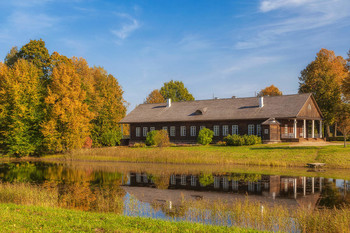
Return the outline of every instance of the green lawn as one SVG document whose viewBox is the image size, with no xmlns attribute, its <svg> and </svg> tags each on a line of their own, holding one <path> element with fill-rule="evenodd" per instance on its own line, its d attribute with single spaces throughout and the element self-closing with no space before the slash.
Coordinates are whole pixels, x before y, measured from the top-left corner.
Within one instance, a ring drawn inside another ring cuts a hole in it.
<svg viewBox="0 0 350 233">
<path fill-rule="evenodd" d="M 259 232 L 254 230 L 248 230 L 239 228 L 215 226 L 184 222 L 174 222 L 136 217 L 127 217 L 119 215 L 106 213 L 96 213 L 45 207 L 29 206 L 23 206 L 12 204 L 0 204 L 0 226 L 1 232 Z"/>
<path fill-rule="evenodd" d="M 328 168 L 350 168 L 350 148 L 345 148 L 340 145 L 326 146 L 315 146 L 295 147 L 282 144 L 277 145 L 261 145 L 236 147 L 220 146 L 198 146 L 180 147 L 158 148 L 140 148 L 118 147 L 79 150 L 63 155 L 53 155 L 44 157 L 44 159 L 51 160 L 94 161 L 113 161 L 136 162 L 162 163 L 177 164 L 231 164 L 252 165 L 269 166 L 292 167 L 303 167 L 308 163 L 319 162 L 326 163 Z"/>
</svg>

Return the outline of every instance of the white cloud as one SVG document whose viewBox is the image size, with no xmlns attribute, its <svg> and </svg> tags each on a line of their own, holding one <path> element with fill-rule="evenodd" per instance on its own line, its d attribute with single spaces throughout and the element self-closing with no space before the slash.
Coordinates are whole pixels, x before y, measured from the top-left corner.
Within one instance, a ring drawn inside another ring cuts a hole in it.
<svg viewBox="0 0 350 233">
<path fill-rule="evenodd" d="M 275 23 L 258 25 L 251 31 L 258 31 L 258 33 L 251 35 L 249 39 L 240 41 L 235 44 L 235 49 L 244 49 L 255 48 L 271 44 L 285 35 L 292 33 L 295 33 L 303 31 L 308 31 L 312 37 L 312 30 L 321 28 L 332 25 L 339 25 L 340 23 L 350 25 L 350 0 L 270 0 L 262 0 L 260 6 L 260 10 L 266 14 L 272 14 L 272 18 L 274 16 L 271 11 L 284 9 L 283 15 L 279 14 L 274 17 Z"/>
<path fill-rule="evenodd" d="M 202 39 L 200 36 L 191 34 L 192 35 L 187 35 L 182 38 L 178 43 L 178 44 L 182 49 L 187 50 L 199 50 L 206 49 L 210 47 L 210 43 L 206 40 Z"/>
<path fill-rule="evenodd" d="M 55 18 L 43 13 L 35 14 L 30 14 L 23 11 L 17 11 L 12 14 L 11 14 L 8 19 L 8 23 L 12 26 L 10 27 L 20 31 L 37 32 L 41 32 L 45 29 L 51 28 L 55 25 L 54 24 L 59 20 Z"/>
<path fill-rule="evenodd" d="M 280 60 L 280 58 L 276 56 L 253 56 L 255 57 L 249 56 L 251 57 L 246 57 L 237 61 L 234 62 L 234 65 L 231 66 L 222 70 L 221 73 L 225 75 L 230 75 L 236 72 L 238 72 L 244 70 L 248 70 L 252 68 L 256 68 L 260 66 Z"/>
<path fill-rule="evenodd" d="M 308 3 L 320 1 L 321 0 L 263 0 L 260 5 L 260 9 L 262 12 L 266 12 L 282 8 L 286 8 L 299 6 L 304 5 Z"/>
<path fill-rule="evenodd" d="M 112 33 L 122 40 L 126 39 L 133 31 L 137 30 L 140 26 L 139 22 L 134 18 L 127 14 L 123 13 L 118 13 L 117 15 L 119 18 L 124 20 L 124 22 L 122 23 L 120 28 L 115 30 L 111 30 Z"/>
</svg>

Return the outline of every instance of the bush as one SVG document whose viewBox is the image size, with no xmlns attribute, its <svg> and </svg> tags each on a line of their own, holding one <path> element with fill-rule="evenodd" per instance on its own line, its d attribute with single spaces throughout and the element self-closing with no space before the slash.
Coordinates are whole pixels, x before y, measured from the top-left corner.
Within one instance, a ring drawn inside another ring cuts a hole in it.
<svg viewBox="0 0 350 233">
<path fill-rule="evenodd" d="M 154 136 L 154 142 L 156 146 L 161 147 L 169 146 L 170 144 L 169 135 L 168 137 L 168 132 L 165 130 L 159 130 L 159 132 L 158 130 Z"/>
<path fill-rule="evenodd" d="M 203 145 L 207 145 L 212 142 L 212 140 L 214 133 L 213 131 L 207 128 L 204 128 L 200 130 L 199 133 L 197 140 L 198 143 Z"/>
<path fill-rule="evenodd" d="M 146 145 L 150 146 L 155 145 L 155 143 L 154 138 L 158 131 L 159 130 L 154 130 L 147 133 L 146 142 L 145 140 Z"/>
<path fill-rule="evenodd" d="M 215 144 L 218 146 L 226 146 L 226 142 L 223 141 L 219 141 Z"/>
<path fill-rule="evenodd" d="M 142 143 L 135 143 L 133 146 L 133 147 L 138 148 L 146 147 L 146 144 Z"/>
<path fill-rule="evenodd" d="M 259 137 L 255 135 L 245 135 L 241 136 L 237 135 L 229 135 L 223 139 L 225 141 L 227 146 L 236 146 L 249 145 L 260 144 L 261 142 L 261 137 Z"/>
<path fill-rule="evenodd" d="M 101 138 L 101 144 L 104 146 L 115 146 L 120 144 L 120 140 L 122 139 L 122 134 L 119 130 L 115 130 L 115 129 L 113 130 L 109 130 L 102 133 Z"/>
</svg>

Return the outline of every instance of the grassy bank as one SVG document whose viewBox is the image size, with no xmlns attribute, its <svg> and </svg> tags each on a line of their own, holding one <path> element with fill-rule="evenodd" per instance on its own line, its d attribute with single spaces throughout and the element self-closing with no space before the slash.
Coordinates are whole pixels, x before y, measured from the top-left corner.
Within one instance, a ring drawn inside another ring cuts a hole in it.
<svg viewBox="0 0 350 233">
<path fill-rule="evenodd" d="M 96 213 L 48 207 L 28 206 L 23 206 L 12 204 L 0 204 L 0 226 L 1 232 L 52 232 L 257 232 L 257 231 L 228 227 L 211 226 L 200 224 L 184 222 L 173 222 L 136 217 L 128 217 L 114 214 L 104 213 Z"/>
<path fill-rule="evenodd" d="M 47 160 L 61 160 L 84 161 L 113 161 L 136 162 L 165 163 L 178 164 L 231 164 L 250 165 L 269 166 L 292 167 L 302 167 L 309 163 L 319 162 L 326 163 L 328 168 L 350 168 L 350 148 L 344 148 L 341 146 L 314 146 L 296 147 L 285 145 L 256 145 L 254 146 L 228 147 L 224 146 L 203 146 L 181 147 L 155 148 L 136 148 L 122 147 L 102 148 L 82 150 L 78 150 L 64 155 L 54 155 L 43 157 Z"/>
</svg>

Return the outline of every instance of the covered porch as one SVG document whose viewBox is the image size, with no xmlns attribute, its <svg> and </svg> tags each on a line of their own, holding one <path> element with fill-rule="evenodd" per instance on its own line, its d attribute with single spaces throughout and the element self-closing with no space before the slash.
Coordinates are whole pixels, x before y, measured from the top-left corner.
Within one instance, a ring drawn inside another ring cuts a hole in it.
<svg viewBox="0 0 350 233">
<path fill-rule="evenodd" d="M 305 140 L 323 140 L 323 124 L 322 119 L 299 119 L 296 118 L 292 119 L 280 120 L 281 124 L 280 126 L 281 132 L 281 141 L 293 141 L 297 142 Z"/>
</svg>

